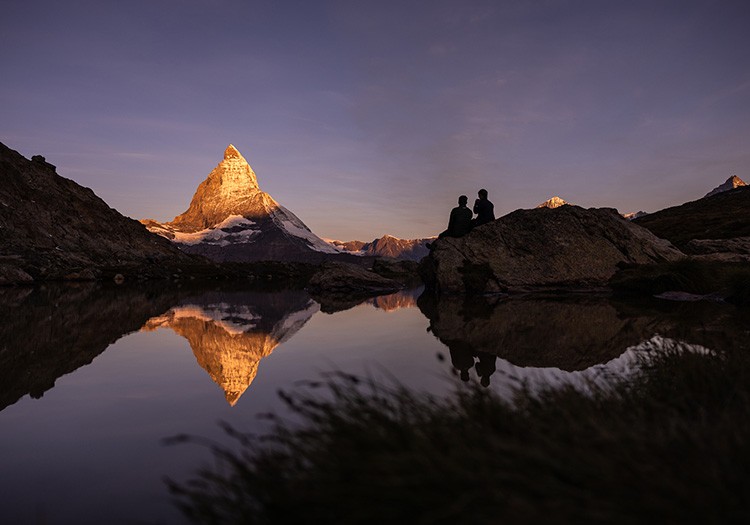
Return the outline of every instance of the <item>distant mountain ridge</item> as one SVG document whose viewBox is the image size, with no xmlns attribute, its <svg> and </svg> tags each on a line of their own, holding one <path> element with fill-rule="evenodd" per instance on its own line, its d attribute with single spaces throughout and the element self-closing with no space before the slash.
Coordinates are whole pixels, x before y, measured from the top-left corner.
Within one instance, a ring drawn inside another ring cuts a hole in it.
<svg viewBox="0 0 750 525">
<path fill-rule="evenodd" d="M 387 234 L 382 237 L 369 242 L 357 241 L 347 241 L 329 240 L 328 242 L 340 250 L 359 255 L 373 256 L 418 261 L 428 254 L 429 250 L 425 245 L 435 239 L 435 237 L 416 239 L 401 239 Z"/>
<path fill-rule="evenodd" d="M 218 262 L 271 260 L 309 262 L 313 263 L 320 262 L 328 256 L 342 255 L 340 251 L 313 233 L 296 215 L 276 202 L 271 196 L 260 189 L 254 171 L 236 148 L 230 144 L 226 149 L 222 160 L 198 187 L 187 210 L 168 223 L 160 223 L 149 218 L 141 221 L 150 231 L 171 240 L 187 253 L 199 254 Z"/>
</svg>

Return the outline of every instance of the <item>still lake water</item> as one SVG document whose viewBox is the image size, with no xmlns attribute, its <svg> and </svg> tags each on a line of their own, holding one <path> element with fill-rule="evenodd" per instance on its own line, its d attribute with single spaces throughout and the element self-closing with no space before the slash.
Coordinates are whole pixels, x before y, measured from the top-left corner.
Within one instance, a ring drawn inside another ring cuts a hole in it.
<svg viewBox="0 0 750 525">
<path fill-rule="evenodd" d="M 184 433 L 222 440 L 217 422 L 225 421 L 240 429 L 262 433 L 265 427 L 258 413 L 284 410 L 276 393 L 332 370 L 368 375 L 436 394 L 449 393 L 464 379 L 483 382 L 507 395 L 521 378 L 533 386 L 594 379 L 632 370 L 633 354 L 660 343 L 656 335 L 719 350 L 748 335 L 739 310 L 725 304 L 656 301 L 618 301 L 596 296 L 432 299 L 415 290 L 355 303 L 318 303 L 303 291 L 260 292 L 237 290 L 82 285 L 0 289 L 0 523 L 184 523 L 183 518 L 171 504 L 163 476 L 181 480 L 212 459 L 204 448 L 191 445 L 164 446 L 162 439 Z"/>
</svg>

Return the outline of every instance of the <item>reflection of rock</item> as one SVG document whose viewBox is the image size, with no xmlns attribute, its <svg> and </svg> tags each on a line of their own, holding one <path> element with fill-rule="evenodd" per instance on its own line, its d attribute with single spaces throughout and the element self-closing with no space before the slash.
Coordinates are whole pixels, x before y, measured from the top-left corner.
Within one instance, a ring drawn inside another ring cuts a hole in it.
<svg viewBox="0 0 750 525">
<path fill-rule="evenodd" d="M 273 293 L 245 292 L 214 292 L 184 301 L 164 314 L 148 321 L 143 329 L 150 330 L 162 327 L 169 328 L 188 340 L 198 362 L 224 391 L 227 401 L 233 406 L 255 378 L 260 360 L 271 354 L 276 347 L 296 333 L 319 308 L 303 291 L 286 291 Z"/>
<path fill-rule="evenodd" d="M 431 254 L 422 261 L 420 270 L 427 286 L 444 293 L 492 293 L 539 288 L 575 287 L 580 288 L 604 286 L 622 263 L 646 264 L 685 257 L 664 239 L 659 239 L 648 231 L 622 218 L 614 209 L 586 209 L 568 205 L 552 209 L 518 210 L 501 218 L 476 228 L 464 237 L 439 239 L 434 242 Z"/>
<path fill-rule="evenodd" d="M 104 286 L 92 284 L 49 286 L 42 288 L 0 288 L 0 311 L 4 312 L 0 326 L 0 410 L 15 402 L 27 393 L 36 398 L 54 386 L 56 379 L 89 363 L 115 341 L 127 333 L 138 330 L 146 320 L 165 311 L 177 301 L 176 295 L 168 290 L 153 294 L 153 287 L 143 288 Z"/>
<path fill-rule="evenodd" d="M 497 356 L 519 367 L 553 367 L 568 371 L 581 370 L 615 359 L 627 349 L 657 334 L 721 351 L 748 337 L 743 331 L 740 311 L 730 306 L 712 303 L 683 305 L 672 303 L 665 305 L 652 301 L 640 303 L 617 303 L 603 297 L 567 298 L 517 298 L 492 301 L 485 298 L 445 297 L 423 294 L 418 301 L 419 308 L 430 321 L 429 330 L 449 348 L 454 367 L 466 375 L 474 364 L 474 358 L 485 354 Z"/>
</svg>

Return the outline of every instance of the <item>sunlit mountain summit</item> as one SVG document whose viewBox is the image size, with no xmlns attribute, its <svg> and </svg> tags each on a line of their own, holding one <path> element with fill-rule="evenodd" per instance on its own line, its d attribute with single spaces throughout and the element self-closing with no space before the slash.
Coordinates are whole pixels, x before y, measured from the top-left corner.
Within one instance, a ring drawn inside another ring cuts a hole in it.
<svg viewBox="0 0 750 525">
<path fill-rule="evenodd" d="M 713 189 L 703 197 L 709 197 L 719 193 L 720 193 L 748 185 L 742 180 L 742 179 L 735 175 L 729 177 L 726 181 Z"/>
<path fill-rule="evenodd" d="M 568 204 L 570 204 L 558 196 L 553 196 L 553 197 L 540 204 L 535 207 L 538 208 L 549 208 L 554 209 Z"/>
<path fill-rule="evenodd" d="M 162 315 L 151 318 L 142 329 L 148 331 L 160 328 L 169 328 L 188 341 L 198 363 L 222 389 L 229 404 L 234 406 L 256 377 L 260 361 L 269 355 L 281 344 L 296 334 L 319 309 L 319 305 L 303 291 L 288 291 L 274 293 L 234 292 L 211 293 L 192 299 L 172 308 Z"/>
<path fill-rule="evenodd" d="M 296 215 L 276 202 L 271 196 L 260 189 L 255 172 L 237 149 L 231 143 L 226 149 L 222 160 L 198 187 L 187 210 L 169 222 L 162 223 L 149 219 L 141 221 L 150 231 L 173 241 L 185 252 L 203 255 L 216 261 L 289 260 L 312 262 L 324 259 L 326 255 L 340 254 L 340 251 L 314 234 Z"/>
</svg>

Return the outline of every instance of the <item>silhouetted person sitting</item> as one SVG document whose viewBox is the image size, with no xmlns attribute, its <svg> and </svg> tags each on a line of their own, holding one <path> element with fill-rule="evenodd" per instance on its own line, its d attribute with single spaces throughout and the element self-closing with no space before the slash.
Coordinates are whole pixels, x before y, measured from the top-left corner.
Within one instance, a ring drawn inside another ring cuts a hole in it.
<svg viewBox="0 0 750 525">
<path fill-rule="evenodd" d="M 458 200 L 458 206 L 452 209 L 450 215 L 449 222 L 447 230 L 439 234 L 438 238 L 451 237 L 461 237 L 467 234 L 471 230 L 472 216 L 472 212 L 467 206 L 468 199 L 465 195 L 461 195 Z"/>
<path fill-rule="evenodd" d="M 473 209 L 477 216 L 472 222 L 472 228 L 495 220 L 494 211 L 494 206 L 492 202 L 488 200 L 488 193 L 486 189 L 480 189 L 478 193 L 479 198 L 475 202 Z"/>
</svg>

